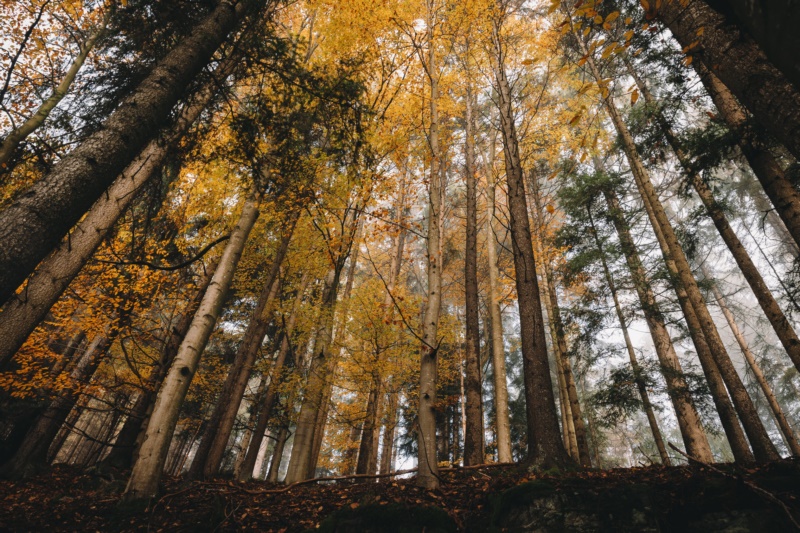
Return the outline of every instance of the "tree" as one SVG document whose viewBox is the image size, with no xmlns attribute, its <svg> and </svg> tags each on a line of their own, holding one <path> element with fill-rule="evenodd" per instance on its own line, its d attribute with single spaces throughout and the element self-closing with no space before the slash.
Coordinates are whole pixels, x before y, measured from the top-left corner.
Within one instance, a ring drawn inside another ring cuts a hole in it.
<svg viewBox="0 0 800 533">
<path fill-rule="evenodd" d="M 129 96 L 124 99 L 99 130 L 85 140 L 49 173 L 20 195 L 0 213 L 0 305 L 5 304 L 35 267 L 101 196 L 134 157 L 159 130 L 188 86 L 208 63 L 214 53 L 243 19 L 264 9 L 266 3 L 253 0 L 234 4 L 223 1 L 183 40 L 161 61 Z"/>
</svg>

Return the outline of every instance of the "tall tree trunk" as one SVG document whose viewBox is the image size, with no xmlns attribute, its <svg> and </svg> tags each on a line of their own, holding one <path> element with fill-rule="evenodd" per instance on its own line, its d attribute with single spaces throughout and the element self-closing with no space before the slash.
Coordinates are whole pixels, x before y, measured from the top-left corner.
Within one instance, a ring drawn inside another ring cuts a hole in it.
<svg viewBox="0 0 800 533">
<path fill-rule="evenodd" d="M 270 420 L 277 395 L 277 388 L 280 383 L 287 357 L 292 353 L 292 337 L 296 320 L 311 278 L 308 272 L 304 272 L 288 319 L 283 325 L 283 333 L 279 352 L 270 370 L 270 382 L 260 406 L 252 440 L 240 469 L 240 474 L 236 477 L 241 481 L 249 480 L 253 472 L 260 447 Z"/>
<path fill-rule="evenodd" d="M 671 462 L 651 403 L 643 373 L 638 361 L 629 333 L 626 320 L 619 299 L 616 285 L 608 265 L 603 245 L 594 222 L 590 205 L 587 205 L 587 213 L 591 226 L 591 231 L 596 244 L 607 285 L 611 294 L 616 314 L 618 319 L 640 397 L 662 464 L 671 467 Z"/>
<path fill-rule="evenodd" d="M 487 247 L 489 278 L 489 293 L 488 304 L 491 322 L 491 345 L 494 385 L 498 461 L 502 463 L 512 462 L 510 431 L 510 421 L 508 403 L 508 392 L 502 317 L 500 306 L 499 272 L 497 264 L 496 235 L 493 224 L 495 213 L 495 186 L 491 172 L 491 167 L 487 166 L 487 196 L 489 201 L 487 211 Z"/>
<path fill-rule="evenodd" d="M 796 158 L 800 158 L 800 91 L 769 60 L 754 40 L 734 23 L 715 10 L 704 0 L 691 0 L 687 2 L 673 1 L 650 3 L 655 7 L 659 18 L 670 30 L 682 47 L 699 57 L 744 105 L 761 125 L 781 142 Z"/>
<path fill-rule="evenodd" d="M 717 303 L 722 311 L 735 338 L 756 380 L 765 396 L 786 443 L 793 456 L 800 456 L 800 447 L 794 430 L 789 423 L 779 404 L 773 391 L 756 360 L 743 334 L 739 328 L 732 313 L 726 303 L 725 298 L 716 283 L 712 285 L 712 292 Z M 707 279 L 711 279 L 704 266 L 703 274 Z"/>
<path fill-rule="evenodd" d="M 528 461 L 543 467 L 567 465 L 569 459 L 561 439 L 546 346 L 544 325 L 528 213 L 528 209 L 513 110 L 512 94 L 505 72 L 505 52 L 501 38 L 501 21 L 495 19 L 493 25 L 494 73 L 499 105 L 501 129 L 504 147 L 510 222 L 520 320 L 520 329 L 526 402 Z"/>
<path fill-rule="evenodd" d="M 672 272 L 676 288 L 685 293 L 686 298 L 679 296 L 681 301 L 687 301 L 690 312 L 684 311 L 688 322 L 692 320 L 692 311 L 697 320 L 703 338 L 731 396 L 753 449 L 755 459 L 761 461 L 775 460 L 779 457 L 740 378 L 737 373 L 721 339 L 697 284 L 688 261 L 658 198 L 647 171 L 638 154 L 633 138 L 617 110 L 612 96 L 608 95 L 602 100 L 620 138 L 637 187 L 644 203 L 652 225 L 661 245 L 665 262 Z M 603 79 L 583 40 L 575 35 L 587 59 L 587 63 L 596 81 L 600 83 Z M 739 448 L 737 460 L 746 461 L 746 444 L 739 439 L 733 439 L 732 448 Z M 699 357 L 703 358 L 699 345 L 699 336 L 695 341 Z M 695 329 L 689 323 L 690 331 Z M 735 429 L 731 426 L 726 432 Z"/>
<path fill-rule="evenodd" d="M 392 391 L 389 395 L 389 400 L 386 408 L 380 464 L 380 474 L 390 473 L 393 469 L 393 463 L 392 459 L 394 446 L 394 436 L 397 423 L 398 393 Z"/>
<path fill-rule="evenodd" d="M 99 26 L 90 34 L 86 40 L 78 44 L 78 54 L 68 68 L 60 82 L 53 90 L 52 94 L 29 116 L 21 124 L 10 131 L 0 144 L 0 174 L 7 172 L 13 165 L 8 165 L 20 144 L 30 135 L 43 125 L 50 114 L 66 95 L 80 70 L 97 42 L 105 35 L 108 22 L 113 12 L 113 8 L 107 10 Z"/>
<path fill-rule="evenodd" d="M 267 477 L 267 482 L 277 483 L 281 464 L 286 443 L 289 437 L 288 429 L 284 424 L 279 430 L 276 441 Z"/>
<path fill-rule="evenodd" d="M 326 389 L 328 384 L 331 355 L 330 348 L 341 267 L 339 263 L 330 269 L 326 278 L 313 353 L 311 358 L 305 390 L 294 436 L 294 442 L 285 482 L 290 483 L 306 479 L 307 473 L 314 466 L 309 466 L 313 455 L 314 437 L 319 412 L 327 407 Z"/>
<path fill-rule="evenodd" d="M 118 468 L 125 469 L 130 468 L 135 460 L 136 452 L 150 415 L 157 392 L 182 342 L 189 330 L 194 315 L 198 308 L 209 286 L 218 263 L 216 259 L 207 269 L 206 273 L 193 299 L 184 310 L 175 326 L 170 329 L 167 340 L 161 353 L 161 357 L 156 367 L 152 369 L 145 386 L 130 411 L 105 462 Z"/>
<path fill-rule="evenodd" d="M 800 340 L 769 289 L 747 251 L 731 227 L 722 208 L 716 201 L 710 188 L 694 168 L 689 156 L 682 147 L 677 137 L 669 125 L 651 92 L 628 62 L 626 62 L 629 72 L 636 82 L 646 101 L 657 112 L 657 119 L 667 140 L 674 152 L 722 238 L 735 260 L 777 336 L 796 368 L 800 371 Z"/>
<path fill-rule="evenodd" d="M 215 325 L 232 279 L 250 233 L 258 217 L 258 201 L 249 197 L 245 202 L 237 223 L 227 244 L 211 282 L 193 319 L 189 331 L 183 341 L 158 393 L 146 431 L 124 495 L 126 501 L 147 500 L 155 496 L 181 406 L 206 345 Z"/>
<path fill-rule="evenodd" d="M 115 179 L 168 120 L 172 109 L 214 54 L 244 17 L 264 9 L 267 0 L 249 0 L 234 3 L 227 0 L 218 3 L 216 8 L 168 53 L 128 97 L 124 98 L 98 130 L 57 163 L 50 172 L 17 197 L 14 202 L 0 212 L 0 305 L 5 304 L 41 260 L 57 246 L 59 242 L 112 184 Z"/>
<path fill-rule="evenodd" d="M 707 438 L 702 426 L 700 416 L 692 400 L 678 357 L 666 326 L 664 317 L 657 302 L 628 225 L 616 194 L 606 188 L 603 192 L 610 217 L 618 235 L 623 253 L 649 329 L 665 381 L 670 399 L 675 410 L 678 424 L 687 453 L 705 462 L 713 462 L 713 458 Z M 602 171 L 602 166 L 597 159 L 595 163 L 598 170 Z M 721 383 L 716 373 L 714 383 Z M 726 392 L 724 399 L 730 405 Z"/>
<path fill-rule="evenodd" d="M 723 82 L 699 61 L 693 65 L 722 118 L 737 135 L 739 148 L 774 206 L 775 210 L 793 239 L 795 246 L 800 246 L 800 193 L 786 176 L 784 169 L 769 149 L 767 144 L 758 132 L 750 125 L 747 112 Z"/>
<path fill-rule="evenodd" d="M 0 315 L 0 368 L 4 367 L 40 323 L 104 240 L 114 228 L 117 221 L 137 197 L 137 193 L 164 164 L 171 151 L 172 146 L 184 135 L 219 91 L 219 82 L 230 75 L 238 63 L 239 54 L 233 54 L 215 70 L 214 78 L 205 83 L 199 91 L 193 95 L 171 128 L 159 139 L 151 141 L 133 161 L 126 167 L 109 188 L 92 206 L 86 215 L 52 253 L 40 263 L 21 293 L 12 297 L 2 308 Z"/>
<path fill-rule="evenodd" d="M 484 464 L 484 438 L 480 354 L 479 293 L 478 293 L 477 256 L 477 195 L 474 135 L 473 100 L 471 88 L 468 87 L 466 97 L 466 113 L 465 117 L 466 129 L 465 163 L 467 204 L 466 209 L 465 283 L 466 347 L 465 355 L 466 365 L 465 393 L 466 399 L 465 409 L 464 466 Z"/>
<path fill-rule="evenodd" d="M 545 256 L 543 209 L 536 175 L 532 174 L 531 181 L 534 203 L 534 213 L 536 241 L 541 252 L 540 257 L 546 288 L 546 295 L 551 313 L 550 317 L 555 335 L 553 342 L 558 348 L 555 353 L 563 375 L 572 423 L 577 446 L 578 454 L 576 458 L 582 466 L 591 467 L 591 459 L 582 412 L 572 371 L 563 323 L 561 317 L 554 280 L 548 259 Z"/>
<path fill-rule="evenodd" d="M 299 217 L 299 210 L 289 214 L 262 290 L 236 355 L 198 448 L 189 473 L 192 478 L 210 478 L 217 474 L 219 469 L 254 365 L 256 361 L 274 311 L 274 304 L 280 288 L 280 269 L 288 250 L 291 239 Z"/>
<path fill-rule="evenodd" d="M 369 392 L 365 417 L 361 434 L 355 473 L 358 474 L 375 474 L 374 470 L 370 470 L 371 465 L 375 464 L 375 459 L 377 455 L 377 448 L 375 444 L 379 429 L 377 422 L 378 420 L 378 396 L 381 394 L 380 389 L 380 376 L 373 375 L 372 380 L 373 382 Z"/>
<path fill-rule="evenodd" d="M 439 88 L 439 73 L 434 40 L 434 0 L 427 0 L 428 26 L 428 53 L 426 69 L 431 91 L 429 108 L 430 118 L 428 141 L 431 157 L 428 203 L 427 252 L 427 299 L 425 309 L 422 343 L 420 350 L 420 379 L 417 428 L 418 462 L 417 484 L 428 489 L 439 488 L 436 436 L 436 418 L 438 359 L 438 326 L 441 307 L 442 272 L 441 232 L 442 182 L 442 172 L 441 149 L 439 143 L 439 114 L 438 110 Z"/>
</svg>

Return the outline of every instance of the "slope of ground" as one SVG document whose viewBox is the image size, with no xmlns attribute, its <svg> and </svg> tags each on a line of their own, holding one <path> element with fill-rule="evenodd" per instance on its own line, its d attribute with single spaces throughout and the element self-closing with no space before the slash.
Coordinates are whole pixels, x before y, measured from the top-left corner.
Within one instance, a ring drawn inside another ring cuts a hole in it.
<svg viewBox="0 0 800 533">
<path fill-rule="evenodd" d="M 518 466 L 443 471 L 441 491 L 422 490 L 406 479 L 330 481 L 284 488 L 259 482 L 245 484 L 223 481 L 185 483 L 179 479 L 167 479 L 162 496 L 142 511 L 119 507 L 119 494 L 124 487 L 124 473 L 109 471 L 82 472 L 61 466 L 37 477 L 19 482 L 0 481 L 0 530 L 9 531 L 261 531 L 288 532 L 320 529 L 326 531 L 423 531 L 562 531 L 593 531 L 613 529 L 623 531 L 789 531 L 800 512 L 800 465 L 792 460 L 746 470 L 729 466 L 711 468 L 703 466 L 580 471 L 561 475 L 534 474 Z"/>
</svg>

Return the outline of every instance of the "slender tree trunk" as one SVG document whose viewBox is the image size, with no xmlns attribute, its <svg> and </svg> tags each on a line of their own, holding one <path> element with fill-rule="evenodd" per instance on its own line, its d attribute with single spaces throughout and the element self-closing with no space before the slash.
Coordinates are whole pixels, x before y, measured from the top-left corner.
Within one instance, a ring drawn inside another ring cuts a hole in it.
<svg viewBox="0 0 800 533">
<path fill-rule="evenodd" d="M 176 356 L 158 393 L 146 431 L 124 495 L 125 500 L 148 500 L 155 496 L 161 475 L 182 404 L 202 354 L 219 316 L 228 289 L 250 233 L 258 216 L 258 201 L 250 197 L 245 202 L 237 224 L 225 249 L 207 290 Z"/>
<path fill-rule="evenodd" d="M 192 478 L 210 478 L 217 474 L 249 380 L 273 314 L 275 301 L 280 287 L 279 277 L 280 269 L 288 250 L 291 239 L 299 217 L 299 210 L 289 215 L 264 285 L 242 341 L 213 411 L 189 472 Z"/>
<path fill-rule="evenodd" d="M 691 0 L 687 2 L 678 1 L 651 3 L 660 19 L 670 30 L 682 47 L 689 49 L 688 53 L 699 57 L 702 61 L 729 89 L 753 115 L 760 124 L 781 142 L 796 158 L 800 158 L 800 91 L 769 60 L 754 40 L 734 23 L 715 10 L 704 0 Z"/>
<path fill-rule="evenodd" d="M 466 397 L 465 411 L 464 466 L 480 464 L 484 463 L 483 415 L 480 358 L 480 336 L 477 261 L 477 197 L 474 134 L 473 101 L 471 89 L 468 88 L 466 98 L 466 145 L 465 149 L 467 201 L 466 212 L 465 293 L 466 297 L 466 349 L 465 353 L 466 367 L 465 393 Z"/>
<path fill-rule="evenodd" d="M 383 438 L 380 462 L 380 473 L 383 474 L 393 471 L 393 463 L 392 459 L 394 444 L 394 436 L 397 423 L 398 393 L 392 391 L 389 395 L 389 400 L 387 404 L 385 420 L 383 431 Z"/>
<path fill-rule="evenodd" d="M 374 470 L 370 470 L 371 465 L 375 464 L 375 459 L 377 455 L 377 448 L 375 444 L 379 429 L 378 424 L 378 397 L 381 393 L 380 375 L 373 375 L 372 380 L 373 382 L 368 397 L 366 413 L 361 434 L 358 456 L 355 474 L 374 474 Z"/>
<path fill-rule="evenodd" d="M 501 130 L 503 138 L 508 189 L 508 202 L 520 320 L 520 328 L 526 403 L 528 455 L 528 461 L 542 467 L 566 465 L 569 461 L 561 439 L 546 346 L 544 325 L 529 221 L 525 187 L 514 118 L 512 96 L 504 65 L 505 53 L 500 34 L 500 20 L 495 20 L 493 25 L 494 73 L 499 102 Z"/>
<path fill-rule="evenodd" d="M 715 364 L 725 383 L 753 448 L 755 459 L 761 461 L 775 460 L 779 457 L 740 378 L 737 373 L 721 339 L 694 277 L 687 259 L 653 187 L 650 177 L 639 156 L 633 139 L 614 103 L 613 98 L 611 94 L 602 101 L 619 135 L 637 187 L 645 205 L 652 224 L 661 245 L 665 261 L 672 272 L 677 289 L 685 294 L 687 298 L 679 297 L 682 301 L 688 300 L 688 305 L 692 310 L 684 313 L 688 321 L 692 321 L 692 311 Z M 587 64 L 598 84 L 603 79 L 583 40 L 576 36 L 583 52 L 587 57 Z M 746 461 L 746 443 L 734 438 L 731 444 L 733 449 L 739 448 L 737 460 Z M 699 337 L 695 342 L 699 357 L 704 358 L 699 347 Z M 734 430 L 732 423 L 725 432 Z M 690 331 L 694 329 L 689 323 Z"/>
<path fill-rule="evenodd" d="M 800 194 L 786 175 L 784 169 L 769 149 L 767 143 L 749 122 L 748 114 L 725 84 L 701 62 L 694 62 L 694 67 L 722 118 L 737 135 L 739 148 L 753 171 L 793 240 L 794 247 L 800 246 Z"/>
<path fill-rule="evenodd" d="M 442 184 L 442 172 L 441 149 L 439 143 L 439 115 L 438 110 L 439 88 L 438 83 L 439 73 L 434 40 L 434 0 L 427 0 L 428 18 L 428 55 L 426 69 L 431 91 L 430 98 L 430 123 L 428 140 L 431 154 L 428 207 L 427 252 L 427 299 L 424 318 L 422 346 L 420 348 L 420 386 L 419 390 L 417 430 L 418 460 L 417 484 L 428 489 L 434 489 L 439 487 L 436 438 L 436 418 L 438 359 L 438 326 L 441 307 L 442 272 L 441 230 Z"/>
<path fill-rule="evenodd" d="M 713 462 L 713 456 L 697 410 L 693 402 L 678 358 L 665 323 L 664 317 L 657 302 L 618 199 L 613 192 L 606 189 L 603 192 L 611 219 L 620 240 L 621 248 L 626 260 L 655 348 L 666 384 L 670 399 L 675 410 L 678 423 L 687 453 L 705 462 Z M 722 383 L 715 373 L 713 383 Z M 596 161 L 597 170 L 602 170 L 602 166 Z M 729 403 L 726 392 L 724 400 Z"/>
<path fill-rule="evenodd" d="M 238 478 L 242 482 L 250 479 L 258 456 L 258 452 L 269 422 L 272 417 L 272 413 L 277 395 L 277 388 L 281 381 L 283 370 L 289 355 L 293 352 L 292 343 L 292 337 L 296 320 L 311 278 L 308 272 L 304 272 L 288 319 L 284 324 L 284 330 L 278 355 L 270 370 L 270 383 L 267 389 L 260 407 L 252 441 L 242 464 Z"/>
<path fill-rule="evenodd" d="M 329 345 L 332 339 L 334 316 L 341 268 L 335 264 L 326 277 L 313 354 L 311 358 L 305 392 L 294 436 L 294 443 L 285 482 L 290 483 L 306 479 L 307 473 L 314 466 L 309 466 L 313 455 L 314 437 L 319 412 L 327 408 L 326 393 L 331 357 Z"/>
<path fill-rule="evenodd" d="M 284 424 L 280 429 L 276 438 L 276 442 L 273 453 L 272 459 L 267 477 L 267 481 L 273 483 L 277 483 L 279 473 L 284 451 L 285 445 L 289 437 L 288 429 Z"/>
<path fill-rule="evenodd" d="M 0 175 L 14 166 L 8 164 L 14 155 L 20 143 L 24 142 L 26 138 L 42 126 L 52 111 L 66 95 L 89 54 L 97 42 L 105 35 L 107 25 L 113 10 L 109 9 L 104 16 L 100 26 L 93 31 L 85 41 L 79 44 L 78 54 L 70 65 L 61 81 L 54 89 L 52 94 L 38 107 L 36 111 L 10 132 L 0 144 Z"/>
<path fill-rule="evenodd" d="M 756 360 L 743 334 L 740 330 L 731 311 L 728 307 L 724 297 L 715 283 L 711 288 L 714 297 L 723 313 L 734 336 L 755 378 L 766 398 L 783 436 L 793 456 L 800 456 L 800 447 L 794 430 L 789 423 L 773 391 Z M 703 266 L 703 273 L 706 278 L 710 278 Z"/>
<path fill-rule="evenodd" d="M 264 11 L 266 0 L 249 0 L 234 3 L 224 0 L 162 59 L 132 93 L 121 102 L 98 130 L 57 163 L 52 170 L 16 198 L 14 202 L 0 212 L 0 305 L 5 304 L 41 260 L 57 246 L 59 242 L 112 184 L 115 179 L 168 120 L 171 110 L 242 19 L 252 13 Z"/>
<path fill-rule="evenodd" d="M 574 435 L 576 440 L 578 454 L 576 458 L 582 466 L 591 467 L 591 457 L 586 434 L 586 429 L 572 371 L 563 323 L 561 317 L 554 280 L 549 262 L 545 256 L 544 225 L 542 219 L 543 209 L 536 176 L 532 175 L 531 182 L 535 208 L 534 213 L 536 239 L 541 253 L 541 263 L 546 286 L 546 297 L 549 301 L 550 316 L 555 336 L 553 340 L 558 349 L 555 353 L 563 375 L 566 388 L 566 397 L 569 403 Z"/>
<path fill-rule="evenodd" d="M 188 130 L 218 92 L 219 81 L 229 76 L 238 63 L 239 54 L 234 54 L 215 70 L 215 80 L 209 80 L 189 101 L 171 128 L 159 139 L 150 142 L 142 151 L 121 173 L 106 192 L 95 203 L 86 215 L 52 253 L 39 264 L 36 270 L 28 280 L 24 291 L 14 296 L 4 305 L 0 314 L 0 369 L 5 366 L 46 315 L 114 227 L 117 221 L 137 197 L 137 193 L 162 166 L 169 155 L 172 147 Z"/>
<path fill-rule="evenodd" d="M 489 201 L 487 212 L 487 247 L 489 278 L 489 293 L 488 304 L 491 322 L 491 347 L 494 384 L 498 461 L 502 463 L 511 462 L 512 458 L 511 452 L 510 423 L 508 403 L 508 392 L 502 317 L 500 306 L 499 274 L 497 264 L 496 235 L 493 225 L 495 213 L 495 186 L 491 172 L 487 172 L 487 194 Z"/>
<path fill-rule="evenodd" d="M 591 226 L 592 234 L 596 244 L 604 274 L 614 305 L 629 357 L 639 393 L 646 416 L 663 465 L 671 466 L 671 462 L 651 403 L 644 378 L 643 372 L 639 364 L 629 333 L 626 320 L 620 304 L 616 285 L 607 262 L 605 252 L 591 213 L 591 206 L 587 206 L 587 213 Z"/>
<path fill-rule="evenodd" d="M 626 62 L 629 74 L 634 78 L 647 103 L 656 110 L 658 121 L 669 143 L 722 238 L 735 260 L 780 341 L 796 368 L 800 369 L 800 340 L 772 294 L 746 250 L 731 227 L 722 208 L 716 201 L 710 188 L 694 169 L 689 157 L 664 117 L 657 101 L 630 64 Z"/>
</svg>

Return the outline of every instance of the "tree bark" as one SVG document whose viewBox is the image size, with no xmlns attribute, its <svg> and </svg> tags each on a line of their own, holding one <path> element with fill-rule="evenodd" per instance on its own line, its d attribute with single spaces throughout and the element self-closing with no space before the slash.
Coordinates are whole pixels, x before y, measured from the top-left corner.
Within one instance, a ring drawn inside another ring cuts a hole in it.
<svg viewBox="0 0 800 533">
<path fill-rule="evenodd" d="M 289 437 L 288 429 L 285 425 L 281 427 L 277 436 L 272 458 L 267 477 L 267 481 L 273 483 L 277 483 L 279 473 L 284 451 L 285 445 Z"/>
<path fill-rule="evenodd" d="M 569 403 L 569 411 L 577 449 L 577 456 L 575 457 L 582 466 L 591 467 L 591 458 L 586 431 L 571 365 L 569 359 L 569 354 L 554 281 L 549 262 L 545 257 L 544 226 L 542 219 L 543 209 L 536 176 L 532 175 L 531 182 L 535 208 L 534 213 L 536 241 L 541 252 L 540 259 L 544 275 L 545 289 L 553 331 L 555 335 L 553 341 L 558 365 L 563 376 L 565 391 L 565 397 Z"/>
<path fill-rule="evenodd" d="M 489 292 L 488 304 L 491 322 L 491 347 L 494 384 L 498 461 L 502 463 L 511 462 L 512 458 L 511 452 L 510 425 L 508 402 L 508 392 L 502 317 L 500 306 L 499 274 L 497 264 L 496 235 L 493 225 L 495 213 L 495 186 L 491 173 L 487 171 L 487 181 L 493 180 L 487 185 L 487 195 L 489 200 L 487 218 L 487 251 L 489 266 Z"/>
<path fill-rule="evenodd" d="M 800 92 L 779 69 L 772 64 L 754 40 L 703 0 L 691 0 L 687 2 L 673 0 L 651 4 L 656 10 L 658 17 L 670 30 L 680 44 L 689 54 L 698 56 L 702 61 L 730 90 L 753 115 L 756 120 L 788 149 L 796 158 L 800 158 Z"/>
<path fill-rule="evenodd" d="M 213 55 L 245 16 L 264 8 L 266 1 L 249 0 L 234 3 L 230 0 L 221 0 L 217 7 L 165 56 L 131 94 L 121 102 L 99 129 L 59 162 L 50 172 L 21 194 L 0 213 L 0 305 L 5 304 L 41 260 L 57 246 L 59 242 L 112 184 L 115 179 L 167 121 L 171 110 L 183 95 L 186 89 L 208 63 Z"/>
<path fill-rule="evenodd" d="M 479 296 L 478 291 L 477 258 L 477 195 L 474 135 L 473 100 L 471 88 L 468 87 L 466 97 L 465 132 L 466 142 L 465 151 L 466 195 L 465 297 L 466 345 L 465 357 L 466 365 L 465 394 L 466 398 L 465 413 L 466 424 L 464 439 L 464 466 L 480 464 L 485 462 L 484 455 L 482 389 L 480 354 Z"/>
<path fill-rule="evenodd" d="M 250 233 L 258 216 L 258 201 L 249 197 L 245 202 L 237 224 L 227 244 L 211 282 L 193 319 L 189 331 L 184 339 L 160 389 L 135 463 L 124 496 L 127 501 L 148 500 L 155 496 L 181 406 L 206 345 L 218 318 L 228 289 Z"/>
<path fill-rule="evenodd" d="M 441 149 L 439 143 L 439 113 L 438 109 L 439 89 L 439 73 L 436 59 L 434 36 L 434 0 L 427 0 L 428 55 L 425 67 L 431 90 L 429 107 L 430 117 L 428 140 L 431 155 L 428 204 L 427 253 L 427 295 L 424 318 L 422 344 L 420 348 L 420 380 L 417 428 L 418 463 L 417 484 L 428 489 L 435 489 L 439 487 L 436 435 L 436 415 L 438 363 L 438 326 L 441 307 L 442 272 L 441 228 L 442 186 L 442 172 Z"/>
<path fill-rule="evenodd" d="M 541 467 L 564 466 L 569 462 L 560 434 L 546 345 L 544 325 L 532 242 L 523 174 L 514 119 L 512 96 L 504 65 L 505 53 L 500 34 L 502 22 L 496 19 L 493 23 L 494 72 L 499 104 L 501 129 L 504 146 L 510 222 L 520 320 L 520 329 L 526 403 L 528 461 Z"/>
<path fill-rule="evenodd" d="M 380 464 L 380 474 L 390 473 L 393 469 L 393 462 L 394 438 L 397 422 L 398 392 L 390 392 L 386 409 Z"/>
</svg>

